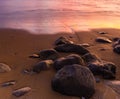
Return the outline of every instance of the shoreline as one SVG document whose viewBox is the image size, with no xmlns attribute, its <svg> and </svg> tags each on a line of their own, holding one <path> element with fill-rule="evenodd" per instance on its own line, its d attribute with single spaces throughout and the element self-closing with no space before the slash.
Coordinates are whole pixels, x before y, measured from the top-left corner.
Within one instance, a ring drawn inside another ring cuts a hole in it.
<svg viewBox="0 0 120 99">
<path fill-rule="evenodd" d="M 45 49 L 53 48 L 54 46 L 54 42 L 58 37 L 63 36 L 67 37 L 69 39 L 78 44 L 83 43 L 88 43 L 93 46 L 87 48 L 89 49 L 88 50 L 102 59 L 108 61 L 115 63 L 117 66 L 117 70 L 116 79 L 120 81 L 120 63 L 119 58 L 120 60 L 120 55 L 117 54 L 112 51 L 112 44 L 100 44 L 95 42 L 96 37 L 101 36 L 107 37 L 111 39 L 115 37 L 120 37 L 120 29 L 93 29 L 89 31 L 80 31 L 76 32 L 78 36 L 78 37 L 74 34 L 63 33 L 53 34 L 43 34 L 35 35 L 28 32 L 24 30 L 16 29 L 0 29 L 0 62 L 8 64 L 12 69 L 13 70 L 7 73 L 1 73 L 0 76 L 0 83 L 11 80 L 15 80 L 18 82 L 13 86 L 8 87 L 4 88 L 1 88 L 0 93 L 1 93 L 0 98 L 7 99 L 18 99 L 15 97 L 11 95 L 12 91 L 19 88 L 26 86 L 30 86 L 32 89 L 32 91 L 24 96 L 20 97 L 20 99 L 57 99 L 55 98 L 62 99 L 79 99 L 78 97 L 74 97 L 62 95 L 51 90 L 51 80 L 55 73 L 54 70 L 50 69 L 51 70 L 41 72 L 40 74 L 32 75 L 26 75 L 22 73 L 22 69 L 30 68 L 35 64 L 41 60 L 38 59 L 33 59 L 29 58 L 29 56 L 40 51 L 40 50 Z M 92 99 L 97 99 L 97 98 L 93 98 L 95 97 L 99 97 L 98 98 L 99 99 L 107 99 L 106 97 L 110 97 L 108 99 L 115 99 L 115 93 L 113 92 L 108 88 L 106 95 L 105 94 L 107 87 L 105 90 L 105 86 L 101 83 L 97 85 L 97 91 Z M 103 31 L 108 33 L 103 35 L 97 33 L 96 31 Z M 100 48 L 106 48 L 106 50 L 101 52 Z"/>
</svg>

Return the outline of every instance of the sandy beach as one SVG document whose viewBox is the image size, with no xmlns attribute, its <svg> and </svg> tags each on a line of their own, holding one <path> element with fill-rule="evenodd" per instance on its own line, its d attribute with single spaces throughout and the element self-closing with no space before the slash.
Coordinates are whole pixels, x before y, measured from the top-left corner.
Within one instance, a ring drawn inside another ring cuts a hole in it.
<svg viewBox="0 0 120 99">
<path fill-rule="evenodd" d="M 120 63 L 119 58 L 120 60 L 120 55 L 113 52 L 113 49 L 112 44 L 102 44 L 95 42 L 96 37 L 100 36 L 107 37 L 111 39 L 115 37 L 120 37 L 120 30 L 118 29 L 92 29 L 89 31 L 81 31 L 74 33 L 76 34 L 67 33 L 47 34 L 43 34 L 35 35 L 28 32 L 28 31 L 16 29 L 0 29 L 0 62 L 9 65 L 11 68 L 13 70 L 7 73 L 1 73 L 0 76 L 0 83 L 11 80 L 16 80 L 16 84 L 12 86 L 4 87 L 0 87 L 0 99 L 19 99 L 12 95 L 12 91 L 19 88 L 23 87 L 28 86 L 32 88 L 32 91 L 19 98 L 20 99 L 80 99 L 79 97 L 65 96 L 53 91 L 51 87 L 51 80 L 55 74 L 57 72 L 55 72 L 52 67 L 50 70 L 46 71 L 42 71 L 41 73 L 37 74 L 30 75 L 24 74 L 21 72 L 25 69 L 29 69 L 35 64 L 41 60 L 38 59 L 34 59 L 28 57 L 34 53 L 38 53 L 40 50 L 45 49 L 53 48 L 54 46 L 54 42 L 58 37 L 63 36 L 67 37 L 69 39 L 78 44 L 85 43 L 89 43 L 91 46 L 87 48 L 91 53 L 95 54 L 102 59 L 108 61 L 115 63 L 117 67 L 116 79 L 120 81 Z M 90 99 L 120 99 L 115 97 L 118 95 L 110 88 L 103 84 L 104 80 L 100 80 L 102 81 L 96 85 L 96 92 L 92 98 Z M 100 34 L 97 32 L 102 31 L 107 32 L 107 34 Z M 67 54 L 62 53 L 61 56 Z M 105 48 L 105 51 L 100 49 Z"/>
</svg>

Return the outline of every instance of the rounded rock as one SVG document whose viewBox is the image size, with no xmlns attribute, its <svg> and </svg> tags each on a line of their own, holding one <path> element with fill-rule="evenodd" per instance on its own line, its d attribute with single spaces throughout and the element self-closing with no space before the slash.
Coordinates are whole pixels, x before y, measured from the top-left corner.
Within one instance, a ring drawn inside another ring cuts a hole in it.
<svg viewBox="0 0 120 99">
<path fill-rule="evenodd" d="M 39 54 L 40 58 L 44 60 L 50 60 L 48 59 L 54 60 L 58 58 L 59 56 L 58 52 L 56 50 L 52 49 L 44 49 L 46 50 L 41 50 Z"/>
<path fill-rule="evenodd" d="M 44 60 L 46 61 L 42 61 L 33 66 L 33 70 L 32 68 L 33 72 L 39 73 L 43 70 L 47 70 L 51 68 L 50 67 L 53 65 L 53 61 L 51 60 Z"/>
<path fill-rule="evenodd" d="M 61 44 L 63 45 L 56 46 L 54 49 L 59 52 L 63 52 L 70 53 L 71 52 L 76 53 L 82 55 L 83 55 L 87 53 L 89 53 L 89 51 L 85 48 L 80 45 L 74 44 Z"/>
<path fill-rule="evenodd" d="M 94 94 L 95 90 L 95 79 L 91 71 L 86 67 L 80 65 L 74 64 L 75 65 L 71 65 L 63 67 L 61 70 L 59 70 L 53 79 L 51 85 L 52 85 L 52 89 L 56 91 L 65 95 L 75 96 L 89 98 Z"/>
<path fill-rule="evenodd" d="M 65 66 L 76 64 L 84 65 L 84 61 L 83 60 L 79 55 L 75 54 L 70 54 L 72 55 L 68 55 L 68 56 L 64 58 L 64 57 L 57 59 L 54 63 L 54 65 L 53 65 L 56 70 L 59 70 Z"/>
</svg>

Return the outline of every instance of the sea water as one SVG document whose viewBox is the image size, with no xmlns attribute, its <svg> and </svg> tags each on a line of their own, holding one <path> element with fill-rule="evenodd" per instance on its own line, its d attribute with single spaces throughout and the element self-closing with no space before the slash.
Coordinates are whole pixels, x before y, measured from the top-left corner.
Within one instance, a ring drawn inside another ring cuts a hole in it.
<svg viewBox="0 0 120 99">
<path fill-rule="evenodd" d="M 8 28 L 23 29 L 28 30 L 34 33 L 56 33 L 62 31 L 70 32 L 78 30 L 85 30 L 93 28 L 120 28 L 120 0 L 0 0 L 0 28 Z"/>
</svg>

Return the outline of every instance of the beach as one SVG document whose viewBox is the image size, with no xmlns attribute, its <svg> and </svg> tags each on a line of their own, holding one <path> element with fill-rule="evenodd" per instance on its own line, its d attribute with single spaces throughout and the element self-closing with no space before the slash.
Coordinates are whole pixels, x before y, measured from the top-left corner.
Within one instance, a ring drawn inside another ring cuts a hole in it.
<svg viewBox="0 0 120 99">
<path fill-rule="evenodd" d="M 10 66 L 12 70 L 9 72 L 0 74 L 0 83 L 2 83 L 11 80 L 16 80 L 16 84 L 12 86 L 4 87 L 0 87 L 0 98 L 3 99 L 19 99 L 11 94 L 16 89 L 18 89 L 26 86 L 31 87 L 32 91 L 28 93 L 21 97 L 18 98 L 21 99 L 79 99 L 79 97 L 67 96 L 58 93 L 52 90 L 51 85 L 51 81 L 55 74 L 56 73 L 54 69 L 52 68 L 49 70 L 40 72 L 39 74 L 35 74 L 31 75 L 22 73 L 24 69 L 30 69 L 34 65 L 40 61 L 42 60 L 38 59 L 35 59 L 28 57 L 33 54 L 40 52 L 40 50 L 53 48 L 54 46 L 54 41 L 61 36 L 64 36 L 71 40 L 77 44 L 85 43 L 89 43 L 91 46 L 87 48 L 90 52 L 96 55 L 102 59 L 108 61 L 115 63 L 117 67 L 116 79 L 120 81 L 120 60 L 119 62 L 120 57 L 119 54 L 114 53 L 113 50 L 112 44 L 102 44 L 95 42 L 96 37 L 101 36 L 107 37 L 111 39 L 115 38 L 116 37 L 120 37 L 120 30 L 118 29 L 112 29 L 108 28 L 104 29 L 92 29 L 88 31 L 79 31 L 75 33 L 67 33 L 47 34 L 43 34 L 35 35 L 27 31 L 18 29 L 11 29 L 3 28 L 5 29 L 0 29 L 0 62 L 6 64 Z M 104 80 L 102 78 L 101 82 L 96 84 L 96 91 L 92 98 L 90 99 L 117 99 L 117 93 L 116 93 L 109 87 L 108 87 L 104 84 Z M 102 31 L 107 32 L 107 34 L 100 34 L 97 32 Z M 60 55 L 63 56 L 67 54 L 63 53 Z M 105 51 L 100 49 L 105 48 Z"/>
</svg>

